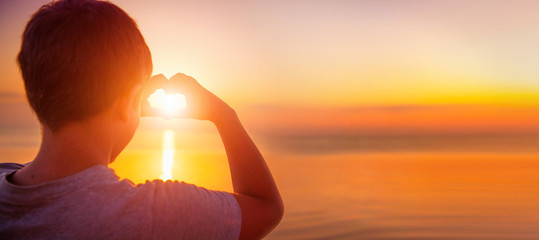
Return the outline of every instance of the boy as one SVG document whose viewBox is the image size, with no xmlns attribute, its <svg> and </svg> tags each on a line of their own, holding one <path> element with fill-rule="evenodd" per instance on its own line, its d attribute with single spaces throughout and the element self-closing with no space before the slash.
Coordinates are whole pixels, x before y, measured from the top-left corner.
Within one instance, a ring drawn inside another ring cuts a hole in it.
<svg viewBox="0 0 539 240">
<path fill-rule="evenodd" d="M 243 128 L 233 109 L 188 76 L 180 73 L 164 82 L 162 75 L 148 81 L 152 68 L 150 52 L 134 21 L 123 10 L 108 2 L 93 0 L 59 0 L 43 6 L 32 17 L 25 28 L 18 60 L 24 81 L 27 97 L 42 126 L 42 142 L 36 158 L 27 164 L 0 163 L 0 238 L 6 239 L 259 239 L 271 231 L 279 222 L 283 213 L 283 205 L 277 188 L 263 158 Z M 143 104 L 143 115 L 156 115 L 145 108 L 147 93 L 164 83 L 171 88 L 179 89 L 186 97 L 191 110 L 184 116 L 213 122 L 221 135 L 227 154 L 235 193 L 212 191 L 182 182 L 154 180 L 134 186 L 128 181 L 119 179 L 108 166 L 130 141 L 139 123 L 141 97 Z"/>
</svg>

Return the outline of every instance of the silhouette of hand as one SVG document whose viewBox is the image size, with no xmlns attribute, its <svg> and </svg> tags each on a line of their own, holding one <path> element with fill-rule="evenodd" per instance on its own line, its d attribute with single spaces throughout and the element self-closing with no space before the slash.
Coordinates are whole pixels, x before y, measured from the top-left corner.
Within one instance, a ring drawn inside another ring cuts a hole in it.
<svg viewBox="0 0 539 240">
<path fill-rule="evenodd" d="M 141 112 L 141 116 L 160 116 L 166 118 L 190 118 L 202 120 L 208 120 L 215 123 L 224 117 L 228 117 L 235 112 L 222 100 L 199 84 L 195 79 L 182 73 L 178 73 L 168 80 L 165 76 L 161 74 L 153 76 L 143 93 L 143 102 Z M 179 110 L 173 114 L 168 114 L 159 109 L 151 108 L 147 99 L 155 90 L 160 88 L 163 88 L 167 94 L 179 93 L 184 95 L 186 99 L 186 108 Z"/>
<path fill-rule="evenodd" d="M 156 108 L 152 108 L 150 103 L 149 98 L 157 89 L 164 88 L 168 85 L 168 79 L 164 75 L 161 74 L 152 76 L 150 80 L 143 87 L 141 97 L 141 117 L 152 116 L 166 116 L 163 110 Z"/>
</svg>

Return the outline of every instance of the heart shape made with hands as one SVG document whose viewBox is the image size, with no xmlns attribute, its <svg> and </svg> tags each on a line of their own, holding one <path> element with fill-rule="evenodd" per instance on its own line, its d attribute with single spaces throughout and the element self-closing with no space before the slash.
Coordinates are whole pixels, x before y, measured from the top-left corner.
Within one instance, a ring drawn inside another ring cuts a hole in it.
<svg viewBox="0 0 539 240">
<path fill-rule="evenodd" d="M 144 92 L 142 98 L 142 116 L 160 116 L 166 118 L 177 115 L 183 110 L 187 108 L 186 96 L 176 91 L 174 87 L 170 86 L 169 79 L 164 76 L 164 75 L 160 74 L 152 77 L 149 82 L 144 88 Z"/>
<path fill-rule="evenodd" d="M 160 88 L 155 91 L 154 93 L 149 96 L 148 101 L 150 103 L 150 107 L 153 108 L 162 110 L 166 114 L 172 115 L 178 113 L 179 110 L 184 109 L 187 107 L 186 100 L 184 95 L 179 93 L 171 94 L 167 94 L 164 89 Z"/>
</svg>

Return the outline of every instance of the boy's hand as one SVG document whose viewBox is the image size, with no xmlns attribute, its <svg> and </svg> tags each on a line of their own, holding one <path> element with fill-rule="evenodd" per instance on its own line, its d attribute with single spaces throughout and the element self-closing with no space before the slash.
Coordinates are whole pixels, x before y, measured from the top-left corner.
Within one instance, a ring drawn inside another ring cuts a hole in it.
<svg viewBox="0 0 539 240">
<path fill-rule="evenodd" d="M 234 110 L 223 101 L 202 86 L 193 78 L 182 73 L 178 73 L 168 80 L 164 75 L 161 74 L 153 76 L 145 89 L 143 96 L 143 102 L 141 112 L 141 116 L 159 116 L 167 118 L 192 118 L 202 120 L 208 120 L 214 123 L 218 123 L 223 120 L 235 115 Z M 167 94 L 179 93 L 185 95 L 187 105 L 185 109 L 180 110 L 174 114 L 168 114 L 159 109 L 151 108 L 147 99 L 155 90 L 160 88 L 164 88 Z"/>
<path fill-rule="evenodd" d="M 156 108 L 152 108 L 148 98 L 158 89 L 163 88 L 168 84 L 168 79 L 164 75 L 160 74 L 152 76 L 150 80 L 144 85 L 142 89 L 141 100 L 141 109 L 140 113 L 142 117 L 153 116 L 165 116 L 163 110 Z"/>
<path fill-rule="evenodd" d="M 220 99 L 202 86 L 193 78 L 179 72 L 168 81 L 163 75 L 154 76 L 144 88 L 142 116 L 159 116 L 167 118 L 192 118 L 212 121 L 216 126 L 221 136 L 228 158 L 234 190 L 234 195 L 241 209 L 242 221 L 240 239 L 260 239 L 270 232 L 280 221 L 283 215 L 284 209 L 281 198 L 270 171 L 258 149 L 241 124 L 233 109 Z M 181 93 L 186 97 L 186 108 L 173 115 L 165 113 L 161 110 L 149 107 L 148 97 L 158 88 L 163 88 L 167 94 Z"/>
</svg>

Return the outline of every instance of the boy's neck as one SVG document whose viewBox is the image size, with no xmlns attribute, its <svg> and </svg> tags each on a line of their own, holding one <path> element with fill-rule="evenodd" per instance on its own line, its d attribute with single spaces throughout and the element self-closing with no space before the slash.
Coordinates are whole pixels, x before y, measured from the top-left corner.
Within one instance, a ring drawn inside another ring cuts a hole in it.
<svg viewBox="0 0 539 240">
<path fill-rule="evenodd" d="M 20 185 L 34 185 L 66 177 L 74 174 L 96 165 L 103 165 L 107 166 L 111 158 L 112 146 L 110 139 L 106 131 L 94 129 L 90 125 L 76 124 L 70 124 L 55 132 L 43 126 L 42 141 L 40 149 L 35 159 L 30 164 L 16 172 L 10 180 L 15 184 Z"/>
</svg>

